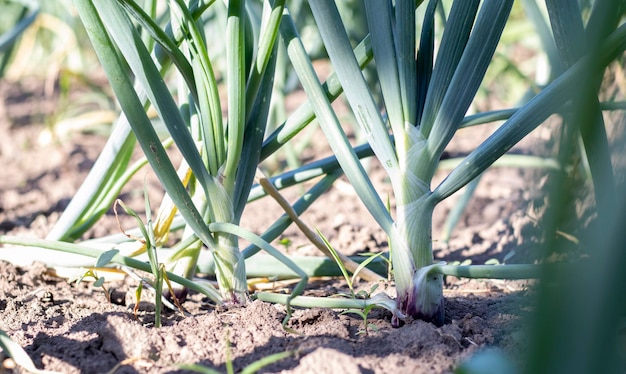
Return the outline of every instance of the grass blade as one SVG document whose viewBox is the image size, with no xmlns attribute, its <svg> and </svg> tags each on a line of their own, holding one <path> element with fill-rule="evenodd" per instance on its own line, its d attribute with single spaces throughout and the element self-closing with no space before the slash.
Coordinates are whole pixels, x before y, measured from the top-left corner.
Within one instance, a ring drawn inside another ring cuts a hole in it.
<svg viewBox="0 0 626 374">
<path fill-rule="evenodd" d="M 332 185 L 342 174 L 340 171 L 336 171 L 327 175 L 310 189 L 299 199 L 291 206 L 296 215 L 300 215 L 320 196 L 329 190 Z M 263 233 L 262 238 L 268 242 L 271 242 L 280 236 L 293 222 L 287 214 L 284 214 Z M 258 252 L 259 248 L 253 245 L 251 245 L 241 252 L 246 259 Z"/>
<path fill-rule="evenodd" d="M 291 351 L 287 351 L 285 352 L 281 352 L 269 355 L 250 364 L 244 368 L 241 372 L 241 374 L 252 374 L 256 373 L 266 366 L 270 365 L 284 359 L 290 357 L 296 353 Z"/>
</svg>

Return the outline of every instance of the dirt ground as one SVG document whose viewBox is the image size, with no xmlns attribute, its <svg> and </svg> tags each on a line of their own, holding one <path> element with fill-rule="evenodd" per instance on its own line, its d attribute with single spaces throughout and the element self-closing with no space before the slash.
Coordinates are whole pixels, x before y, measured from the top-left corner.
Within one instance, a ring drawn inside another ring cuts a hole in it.
<svg viewBox="0 0 626 374">
<path fill-rule="evenodd" d="M 146 295 L 140 303 L 138 315 L 134 316 L 136 280 L 129 278 L 107 284 L 113 299 L 108 303 L 103 291 L 86 283 L 71 287 L 65 279 L 54 276 L 41 264 L 20 267 L 0 260 L 0 327 L 25 349 L 38 368 L 66 373 L 148 373 L 185 372 L 179 365 L 199 364 L 225 372 L 229 361 L 238 372 L 248 365 L 276 353 L 291 352 L 289 356 L 261 369 L 269 373 L 448 373 L 471 354 L 489 347 L 499 347 L 514 360 L 523 359 L 526 317 L 532 309 L 531 283 L 524 281 L 470 280 L 447 277 L 445 282 L 446 322 L 441 328 L 422 321 L 410 321 L 400 328 L 392 328 L 388 311 L 374 311 L 369 315 L 367 331 L 361 317 L 338 310 L 298 309 L 288 323 L 291 333 L 280 326 L 286 312 L 283 306 L 254 301 L 244 308 L 228 309 L 216 308 L 200 295 L 192 294 L 183 306 L 192 316 L 169 311 L 164 313 L 164 328 L 153 328 L 154 308 Z M 44 238 L 80 185 L 106 139 L 102 136 L 74 131 L 55 141 L 41 141 L 46 129 L 40 120 L 54 110 L 43 100 L 40 86 L 25 84 L 0 84 L 0 163 L 4 166 L 0 183 L 0 233 Z M 531 202 L 540 195 L 537 188 L 542 172 L 509 168 L 495 168 L 485 173 L 467 211 L 447 244 L 441 240 L 441 229 L 447 213 L 458 197 L 453 197 L 436 210 L 433 236 L 436 260 L 453 262 L 471 258 L 474 265 L 495 259 L 501 262 L 527 262 L 537 258 Z M 336 248 L 349 255 L 360 252 L 385 250 L 387 244 L 385 236 L 357 200 L 347 181 L 342 180 L 303 216 L 304 221 L 319 228 Z M 258 233 L 282 211 L 275 203 L 265 199 L 251 204 L 241 225 Z M 331 295 L 345 289 L 345 284 L 336 279 L 311 280 L 306 293 Z M 291 228 L 283 236 L 292 242 L 290 254 L 315 254 L 315 250 L 296 229 Z M 450 155 L 466 153 L 476 140 L 476 132 L 462 130 L 458 141 L 450 147 Z M 123 200 L 142 206 L 141 192 L 146 171 L 124 191 Z M 114 217 L 109 214 L 86 237 L 94 237 L 119 232 Z M 532 144 L 546 140 L 550 132 L 540 129 L 515 150 L 519 153 L 530 153 Z M 373 163 L 372 176 L 382 191 L 388 191 L 382 171 Z M 158 183 L 149 183 L 150 187 L 158 198 Z M 359 282 L 358 289 L 369 289 L 370 283 Z M 492 127 L 480 131 L 479 138 L 487 136 Z M 25 251 L 29 249 L 0 248 L 0 251 Z M 293 199 L 298 191 L 286 191 L 286 196 Z"/>
</svg>

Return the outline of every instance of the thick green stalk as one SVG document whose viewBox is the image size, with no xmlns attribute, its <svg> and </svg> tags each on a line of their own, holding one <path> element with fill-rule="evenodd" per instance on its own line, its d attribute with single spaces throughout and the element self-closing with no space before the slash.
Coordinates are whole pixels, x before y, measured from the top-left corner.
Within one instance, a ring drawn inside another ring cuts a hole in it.
<svg viewBox="0 0 626 374">
<path fill-rule="evenodd" d="M 216 240 L 216 246 L 213 252 L 213 256 L 216 266 L 216 274 L 222 295 L 225 301 L 230 301 L 237 304 L 245 304 L 247 299 L 247 292 L 245 266 L 244 260 L 239 249 L 238 237 L 230 233 L 220 232 L 215 232 L 214 236 Z M 216 184 L 216 189 L 206 198 L 210 199 L 208 203 L 208 217 L 205 217 L 205 222 L 216 223 L 231 223 L 235 221 L 235 217 L 231 200 L 229 193 L 224 186 Z M 225 208 L 227 204 L 229 209 L 216 209 L 215 202 L 221 205 Z"/>
<path fill-rule="evenodd" d="M 405 239 L 406 243 L 399 243 L 391 242 L 391 255 L 398 296 L 397 302 L 399 310 L 406 315 L 432 322 L 438 325 L 443 324 L 444 310 L 443 285 L 443 277 L 439 274 L 430 274 L 427 269 L 433 266 L 432 237 L 432 217 L 436 201 L 430 198 L 430 193 L 426 192 L 419 199 L 397 207 L 397 214 L 398 218 L 396 222 L 400 238 Z M 407 274 L 405 269 L 397 269 L 397 265 L 405 261 L 411 261 L 414 270 Z M 405 279 L 410 276 L 408 284 Z"/>
<path fill-rule="evenodd" d="M 343 170 L 367 208 L 389 236 L 391 241 L 397 243 L 404 243 L 386 208 L 380 199 L 348 140 L 324 92 L 287 12 L 281 25 L 281 32 L 286 43 L 288 54 L 298 75 L 324 133 Z M 345 92 L 361 127 L 368 135 L 368 140 L 381 162 L 390 174 L 397 172 L 397 162 L 387 129 L 365 83 L 359 66 L 356 60 L 334 3 L 330 1 L 317 1 L 309 4 L 319 25 L 323 21 L 324 27 L 320 26 L 320 30 L 330 56 L 336 69 L 337 76 L 344 87 L 350 89 Z M 396 268 L 400 274 L 409 274 L 399 282 L 403 281 L 407 289 L 411 283 L 412 261 L 399 261 Z M 408 253 L 406 250 L 398 253 Z"/>
<path fill-rule="evenodd" d="M 401 311 L 407 310 L 413 312 L 414 286 L 413 277 L 416 269 L 414 252 L 422 256 L 417 262 L 422 266 L 432 264 L 430 237 L 430 226 L 432 211 L 430 204 L 420 205 L 427 202 L 423 197 L 428 196 L 429 186 L 413 174 L 415 161 L 421 161 L 425 141 L 417 128 L 405 125 L 402 107 L 398 102 L 402 99 L 397 62 L 391 37 L 391 24 L 383 22 L 379 23 L 374 15 L 378 13 L 389 13 L 390 9 L 386 7 L 379 9 L 372 4 L 368 5 L 368 24 L 372 30 L 372 43 L 382 88 L 395 137 L 395 148 L 388 150 L 388 129 L 379 116 L 373 114 L 378 112 L 355 59 L 346 34 L 334 3 L 330 1 L 316 1 L 310 5 L 318 25 L 328 53 L 354 113 L 360 125 L 366 133 L 379 135 L 368 137 L 368 142 L 390 176 L 398 207 L 395 224 L 385 230 L 389 234 L 394 275 L 399 297 L 397 301 Z M 336 152 L 341 166 L 357 188 L 357 179 L 349 176 L 349 170 Z M 331 136 L 327 135 L 332 147 L 333 141 L 345 135 Z M 325 122 L 322 120 L 322 127 L 326 133 Z M 418 227 L 413 224 L 420 221 Z M 378 220 L 381 216 L 374 214 Z M 418 313 L 410 313 L 417 317 Z M 427 205 L 430 209 L 423 210 Z M 388 30 L 386 36 L 383 30 Z M 366 117 L 363 113 L 370 113 Z"/>
<path fill-rule="evenodd" d="M 228 2 L 228 15 L 226 35 L 228 40 L 226 56 L 227 62 L 228 111 L 226 161 L 220 178 L 222 182 L 219 189 L 218 201 L 228 201 L 231 211 L 214 211 L 211 205 L 209 209 L 213 216 L 208 218 L 208 222 L 217 223 L 221 222 L 230 223 L 235 222 L 233 202 L 233 195 L 235 188 L 235 182 L 243 148 L 246 110 L 245 81 L 246 77 L 245 58 L 245 2 L 241 0 Z M 216 275 L 221 287 L 222 297 L 235 303 L 246 303 L 247 291 L 245 281 L 245 265 L 238 246 L 238 237 L 229 233 L 215 233 L 217 246 L 213 254 L 216 265 Z M 209 194 L 212 203 L 215 199 L 215 195 Z"/>
</svg>

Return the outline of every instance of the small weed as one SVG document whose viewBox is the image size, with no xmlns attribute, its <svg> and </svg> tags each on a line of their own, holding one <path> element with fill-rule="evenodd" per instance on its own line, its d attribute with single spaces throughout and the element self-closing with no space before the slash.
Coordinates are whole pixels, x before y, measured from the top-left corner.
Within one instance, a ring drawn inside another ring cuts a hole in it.
<svg viewBox="0 0 626 374">
<path fill-rule="evenodd" d="M 68 280 L 68 283 L 77 285 L 81 282 L 86 278 L 92 278 L 94 281 L 93 286 L 97 288 L 99 287 L 103 290 L 108 302 L 111 303 L 111 298 L 110 293 L 104 285 L 105 281 L 105 277 L 101 277 L 97 275 L 96 268 L 101 268 L 110 263 L 112 258 L 120 252 L 117 250 L 110 250 L 104 252 L 97 258 L 93 268 L 86 269 L 82 269 L 73 277 Z"/>
</svg>

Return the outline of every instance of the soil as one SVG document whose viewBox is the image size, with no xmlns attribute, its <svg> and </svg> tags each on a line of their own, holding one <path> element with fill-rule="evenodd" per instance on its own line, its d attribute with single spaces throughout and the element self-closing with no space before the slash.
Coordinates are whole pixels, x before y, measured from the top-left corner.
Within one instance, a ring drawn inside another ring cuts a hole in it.
<svg viewBox="0 0 626 374">
<path fill-rule="evenodd" d="M 261 369 L 266 373 L 384 373 L 389 372 L 448 373 L 476 351 L 496 346 L 515 360 L 523 359 L 526 317 L 532 309 L 529 281 L 472 280 L 445 278 L 446 320 L 441 328 L 422 321 L 408 321 L 401 328 L 392 328 L 390 312 L 375 310 L 370 313 L 366 325 L 360 316 L 338 310 L 297 308 L 284 330 L 281 325 L 286 313 L 285 307 L 256 300 L 241 308 L 216 308 L 200 295 L 192 293 L 183 305 L 189 316 L 165 310 L 163 328 L 154 328 L 154 307 L 145 294 L 134 314 L 136 281 L 128 276 L 104 285 L 112 293 L 109 303 L 103 290 L 88 283 L 70 284 L 40 263 L 31 264 L 25 248 L 0 248 L 0 252 L 24 251 L 23 264 L 0 261 L 0 328 L 26 350 L 38 368 L 66 373 L 146 373 L 187 372 L 179 365 L 198 364 L 224 372 L 231 363 L 235 371 L 278 352 L 292 352 L 289 356 Z M 80 185 L 107 138 L 79 130 L 49 138 L 49 129 L 37 121 L 54 111 L 37 83 L 0 84 L 0 94 L 4 99 L 0 109 L 0 161 L 4 169 L 0 184 L 0 233 L 44 238 Z M 470 258 L 475 265 L 494 259 L 500 262 L 529 262 L 537 258 L 537 246 L 531 201 L 541 195 L 536 186 L 543 172 L 509 168 L 495 168 L 485 173 L 469 206 L 446 244 L 442 239 L 443 222 L 458 196 L 454 196 L 436 210 L 433 236 L 436 260 L 452 262 Z M 319 228 L 336 248 L 346 254 L 386 250 L 386 237 L 358 201 L 347 180 L 341 180 L 302 217 L 304 221 Z M 265 199 L 250 204 L 242 226 L 259 233 L 283 211 L 272 201 Z M 483 127 L 479 134 L 462 130 L 447 154 L 463 154 L 495 128 Z M 347 289 L 340 279 L 312 279 L 305 294 L 332 295 Z M 289 254 L 319 255 L 296 228 L 290 228 L 281 238 L 290 240 Z M 141 210 L 143 181 L 150 172 L 145 171 L 125 189 L 122 198 Z M 110 212 L 84 238 L 119 232 L 116 220 Z M 533 142 L 546 142 L 550 130 L 540 129 L 515 149 L 516 153 L 531 153 Z M 390 189 L 379 166 L 372 164 L 370 173 L 384 195 Z M 307 157 L 318 157 L 329 151 L 315 141 L 312 148 L 304 152 Z M 159 184 L 148 179 L 154 206 L 159 200 Z M 356 288 L 368 290 L 373 285 L 360 280 Z M 299 191 L 285 191 L 285 195 L 292 200 Z M 9 360 L 4 362 L 6 373 L 19 370 L 8 368 Z"/>
</svg>

